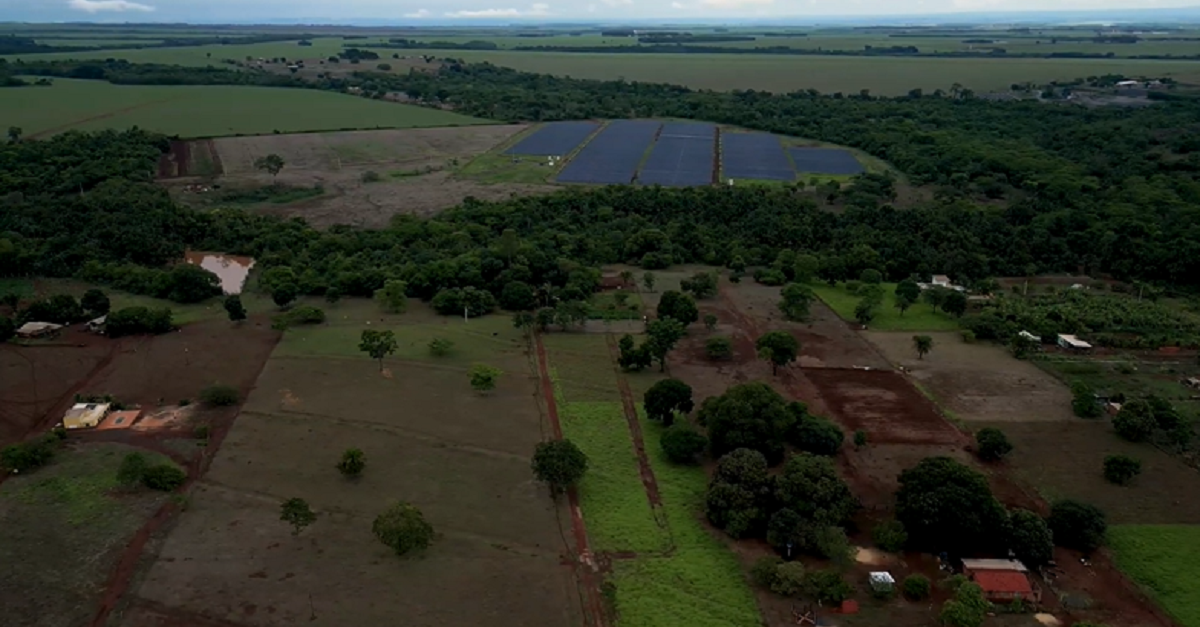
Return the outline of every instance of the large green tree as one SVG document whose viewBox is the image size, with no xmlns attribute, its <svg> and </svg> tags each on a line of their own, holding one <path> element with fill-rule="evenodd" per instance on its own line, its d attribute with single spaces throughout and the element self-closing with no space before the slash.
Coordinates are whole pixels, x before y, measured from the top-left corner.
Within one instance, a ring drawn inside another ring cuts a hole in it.
<svg viewBox="0 0 1200 627">
<path fill-rule="evenodd" d="M 786 331 L 771 331 L 758 338 L 756 342 L 756 348 L 759 352 L 760 356 L 772 365 L 772 374 L 778 374 L 778 368 L 789 364 L 797 359 L 800 347 L 799 343 L 793 335 Z"/>
<path fill-rule="evenodd" d="M 783 458 L 785 440 L 802 410 L 792 406 L 772 388 L 760 381 L 732 386 L 723 395 L 706 398 L 698 412 L 698 422 L 707 428 L 712 457 L 719 457 L 737 449 L 750 449 L 760 452 L 773 465 L 779 463 Z"/>
<path fill-rule="evenodd" d="M 921 460 L 917 465 L 902 472 L 899 477 L 900 488 L 896 496 L 896 518 L 903 524 L 909 535 L 910 545 L 935 552 L 974 553 L 1003 548 L 1008 535 L 1008 516 L 1003 507 L 993 495 L 985 477 L 978 472 L 948 457 L 932 457 Z"/>
</svg>

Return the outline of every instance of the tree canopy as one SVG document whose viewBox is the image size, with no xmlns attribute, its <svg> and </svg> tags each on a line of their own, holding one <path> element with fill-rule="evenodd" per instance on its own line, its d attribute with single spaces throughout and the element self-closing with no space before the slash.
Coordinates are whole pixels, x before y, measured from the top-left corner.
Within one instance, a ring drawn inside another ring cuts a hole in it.
<svg viewBox="0 0 1200 627">
<path fill-rule="evenodd" d="M 985 477 L 978 472 L 948 457 L 931 457 L 922 460 L 914 467 L 904 470 L 899 477 L 900 488 L 897 493 L 896 517 L 908 532 L 910 543 L 916 547 L 938 552 L 944 551 L 959 552 L 1004 548 L 1008 535 L 1008 514 L 993 495 Z"/>
<path fill-rule="evenodd" d="M 712 457 L 717 458 L 737 449 L 750 449 L 760 452 L 773 466 L 783 460 L 785 438 L 795 423 L 802 408 L 799 404 L 791 406 L 774 390 L 764 383 L 752 382 L 731 387 L 723 395 L 706 398 L 698 412 L 698 422 L 707 428 Z"/>
</svg>

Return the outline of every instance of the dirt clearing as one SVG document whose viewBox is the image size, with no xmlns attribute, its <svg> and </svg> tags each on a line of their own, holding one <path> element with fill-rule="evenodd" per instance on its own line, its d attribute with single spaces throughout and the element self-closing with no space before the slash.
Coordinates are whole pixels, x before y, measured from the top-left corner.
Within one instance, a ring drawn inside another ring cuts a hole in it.
<svg viewBox="0 0 1200 627">
<path fill-rule="evenodd" d="M 803 375 L 815 384 L 824 400 L 838 420 L 850 431 L 862 429 L 867 433 L 868 440 L 881 443 L 952 444 L 964 442 L 963 434 L 942 417 L 933 403 L 921 394 L 901 375 L 892 371 L 881 370 L 809 369 Z"/>
<path fill-rule="evenodd" d="M 967 344 L 955 333 L 927 333 L 934 341 L 934 349 L 922 360 L 917 358 L 910 333 L 870 332 L 863 334 L 893 362 L 908 369 L 911 376 L 933 395 L 944 408 L 960 419 L 967 421 L 996 422 L 1059 421 L 1076 420 L 1070 409 L 1071 393 L 1060 382 L 1031 363 L 1015 359 L 1002 347 L 992 344 Z"/>
</svg>

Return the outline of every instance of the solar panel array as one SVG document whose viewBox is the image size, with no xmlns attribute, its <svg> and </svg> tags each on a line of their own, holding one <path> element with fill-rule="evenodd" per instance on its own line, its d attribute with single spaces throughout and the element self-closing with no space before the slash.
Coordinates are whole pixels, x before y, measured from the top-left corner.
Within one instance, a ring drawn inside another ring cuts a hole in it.
<svg viewBox="0 0 1200 627">
<path fill-rule="evenodd" d="M 728 133 L 721 136 L 723 174 L 725 178 L 792 181 L 797 177 L 784 151 L 779 137 L 763 133 Z"/>
<path fill-rule="evenodd" d="M 647 148 L 651 145 L 661 126 L 659 122 L 640 120 L 618 120 L 612 122 L 577 153 L 563 169 L 557 178 L 558 182 L 605 184 L 627 184 L 632 182 Z"/>
<path fill-rule="evenodd" d="M 864 172 L 864 168 L 850 152 L 844 150 L 823 148 L 791 148 L 790 152 L 797 171 L 801 173 L 806 173 L 832 175 L 855 175 Z"/>
<path fill-rule="evenodd" d="M 535 132 L 507 150 L 504 154 L 521 155 L 550 156 L 565 156 L 571 152 L 599 127 L 599 123 L 583 121 L 573 121 L 571 122 L 554 122 L 545 124 Z"/>
<path fill-rule="evenodd" d="M 643 184 L 669 186 L 688 186 L 707 185 L 712 183 L 715 163 L 715 147 L 716 125 L 684 123 L 668 123 L 664 124 L 657 141 L 638 175 L 638 181 Z"/>
</svg>

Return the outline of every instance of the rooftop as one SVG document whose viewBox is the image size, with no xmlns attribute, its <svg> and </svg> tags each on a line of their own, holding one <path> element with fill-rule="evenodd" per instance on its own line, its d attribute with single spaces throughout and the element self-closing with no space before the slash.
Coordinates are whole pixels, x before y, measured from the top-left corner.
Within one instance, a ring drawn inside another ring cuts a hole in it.
<svg viewBox="0 0 1200 627">
<path fill-rule="evenodd" d="M 964 568 L 972 570 L 1009 570 L 1021 572 L 1027 572 L 1027 569 L 1020 561 L 1007 559 L 964 559 L 962 561 Z"/>
<path fill-rule="evenodd" d="M 986 593 L 1013 593 L 1032 594 L 1032 588 L 1025 573 L 1013 570 L 980 570 L 973 573 L 973 580 Z"/>
</svg>

